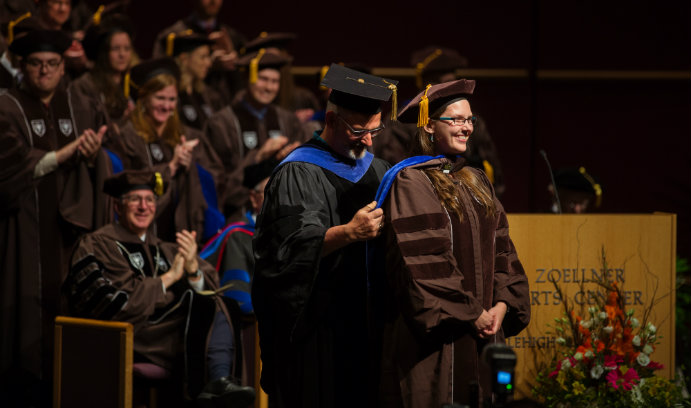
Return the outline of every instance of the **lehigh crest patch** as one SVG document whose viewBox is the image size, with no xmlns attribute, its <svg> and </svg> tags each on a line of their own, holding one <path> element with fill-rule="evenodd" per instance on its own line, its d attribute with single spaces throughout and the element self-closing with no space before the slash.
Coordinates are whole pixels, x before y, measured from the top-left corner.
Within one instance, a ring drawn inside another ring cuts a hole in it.
<svg viewBox="0 0 691 408">
<path fill-rule="evenodd" d="M 130 263 L 137 269 L 140 270 L 143 268 L 145 263 L 142 254 L 138 252 L 134 252 L 136 253 L 129 253 L 128 255 Z"/>
<path fill-rule="evenodd" d="M 254 149 L 257 145 L 258 144 L 257 133 L 254 131 L 246 131 L 242 133 L 243 139 L 245 146 L 249 149 Z"/>
<path fill-rule="evenodd" d="M 152 157 L 157 161 L 162 161 L 164 157 L 163 151 L 159 145 L 152 142 L 149 146 Z"/>
<path fill-rule="evenodd" d="M 158 257 L 157 259 L 158 269 L 163 272 L 167 272 L 168 270 L 168 265 L 166 261 L 163 257 Z"/>
<path fill-rule="evenodd" d="M 58 122 L 60 131 L 61 131 L 63 135 L 68 136 L 72 133 L 73 129 L 72 122 L 70 119 L 59 119 Z"/>
<path fill-rule="evenodd" d="M 44 136 L 46 129 L 45 123 L 43 119 L 34 119 L 36 120 L 31 120 L 31 126 L 33 131 L 36 135 L 40 137 Z"/>
<path fill-rule="evenodd" d="M 198 116 L 196 111 L 192 105 L 183 105 L 182 108 L 183 113 L 188 121 L 192 121 L 190 122 L 196 121 Z"/>
</svg>

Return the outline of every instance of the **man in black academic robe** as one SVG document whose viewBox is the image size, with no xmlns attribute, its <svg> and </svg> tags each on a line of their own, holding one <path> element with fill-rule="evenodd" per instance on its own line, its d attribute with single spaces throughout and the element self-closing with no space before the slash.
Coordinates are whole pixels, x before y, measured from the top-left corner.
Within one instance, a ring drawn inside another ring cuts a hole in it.
<svg viewBox="0 0 691 408">
<path fill-rule="evenodd" d="M 376 373 L 369 365 L 378 361 L 375 333 L 368 297 L 370 278 L 367 268 L 367 241 L 378 237 L 383 214 L 373 201 L 378 186 L 389 165 L 366 151 L 381 128 L 381 102 L 389 99 L 394 82 L 333 65 L 322 84 L 333 89 L 326 115 L 326 127 L 308 142 L 294 150 L 279 166 L 266 187 L 264 205 L 258 219 L 254 245 L 256 262 L 252 298 L 258 322 L 263 366 L 261 384 L 275 407 L 364 407 L 370 405 L 376 390 L 376 379 L 367 374 Z"/>
</svg>

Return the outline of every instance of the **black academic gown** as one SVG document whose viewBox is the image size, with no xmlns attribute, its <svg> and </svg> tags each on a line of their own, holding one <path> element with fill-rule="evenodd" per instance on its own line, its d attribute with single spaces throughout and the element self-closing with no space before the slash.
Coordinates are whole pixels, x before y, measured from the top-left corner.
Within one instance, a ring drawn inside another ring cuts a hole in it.
<svg viewBox="0 0 691 408">
<path fill-rule="evenodd" d="M 368 405 L 370 389 L 377 386 L 367 376 L 374 373 L 369 364 L 379 360 L 372 352 L 368 302 L 368 283 L 365 241 L 351 244 L 322 258 L 321 254 L 325 233 L 331 227 L 347 223 L 359 209 L 373 201 L 378 186 L 389 164 L 375 157 L 364 176 L 355 184 L 311 163 L 293 162 L 282 165 L 272 177 L 265 191 L 265 202 L 258 220 L 254 243 L 256 265 L 252 293 L 253 304 L 258 321 L 263 365 L 261 384 L 277 407 L 363 407 Z M 316 146 L 334 155 L 323 142 L 313 139 L 307 145 Z"/>
</svg>

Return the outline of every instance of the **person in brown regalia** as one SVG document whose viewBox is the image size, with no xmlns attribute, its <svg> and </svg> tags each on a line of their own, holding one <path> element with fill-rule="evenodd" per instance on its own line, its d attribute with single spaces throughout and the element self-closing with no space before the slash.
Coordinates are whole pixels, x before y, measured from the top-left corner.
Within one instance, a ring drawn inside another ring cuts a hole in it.
<svg viewBox="0 0 691 408">
<path fill-rule="evenodd" d="M 212 49 L 212 68 L 205 82 L 221 93 L 224 103 L 230 103 L 235 92 L 242 88 L 243 81 L 241 76 L 235 69 L 235 63 L 238 58 L 240 49 L 244 46 L 245 40 L 244 36 L 226 24 L 222 23 L 219 19 L 219 14 L 223 4 L 223 0 L 192 0 L 194 10 L 192 14 L 185 18 L 162 30 L 157 36 L 153 46 L 152 57 L 157 58 L 165 56 L 165 38 L 172 33 L 179 33 L 190 29 L 195 33 L 206 36 L 214 42 Z"/>
<path fill-rule="evenodd" d="M 483 346 L 517 334 L 529 323 L 530 309 L 528 281 L 509 235 L 506 215 L 485 173 L 467 165 L 462 155 L 472 134 L 475 121 L 468 99 L 475 87 L 475 82 L 462 79 L 429 87 L 414 98 L 398 115 L 404 123 L 417 123 L 418 130 L 413 147 L 413 155 L 427 155 L 410 159 L 392 179 L 390 194 L 382 207 L 387 215 L 384 231 L 387 251 L 386 272 L 392 302 L 384 332 L 381 389 L 381 407 L 428 408 L 454 402 L 478 407 L 478 401 L 472 401 L 471 394 L 478 392 L 483 401 L 491 395 L 491 380 L 479 360 Z"/>
<path fill-rule="evenodd" d="M 161 241 L 150 229 L 157 208 L 157 197 L 163 194 L 165 186 L 162 175 L 148 170 L 135 171 L 127 170 L 105 181 L 104 191 L 114 198 L 119 220 L 83 237 L 72 258 L 70 274 L 64 286 L 72 314 L 82 317 L 131 322 L 134 327 L 135 369 L 149 363 L 166 370 L 173 379 L 184 378 L 185 387 L 179 387 L 178 402 L 184 396 L 198 399 L 207 406 L 245 407 L 254 400 L 254 390 L 250 387 L 240 387 L 232 380 L 240 376 L 234 341 L 233 328 L 228 310 L 217 292 L 218 281 L 214 268 L 198 256 L 195 232 L 184 230 L 176 232 L 176 244 Z"/>
<path fill-rule="evenodd" d="M 75 97 L 60 85 L 64 70 L 63 54 L 72 41 L 62 31 L 32 30 L 15 39 L 10 46 L 12 53 L 21 58 L 20 68 L 24 78 L 19 86 L 0 94 L 0 198 L 0 246 L 1 250 L 0 285 L 2 296 L 0 325 L 1 337 L 0 400 L 12 406 L 17 401 L 27 405 L 45 405 L 41 398 L 48 397 L 52 370 L 53 319 L 60 312 L 59 287 L 66 274 L 69 257 L 79 236 L 110 221 L 108 207 L 101 188 L 104 179 L 110 174 L 111 162 L 100 146 L 106 130 L 104 113 L 95 111 L 87 102 Z M 43 381 L 43 387 L 31 383 Z M 27 391 L 26 386 L 37 387 Z"/>
<path fill-rule="evenodd" d="M 215 112 L 221 109 L 224 105 L 221 95 L 211 87 L 206 85 L 204 80 L 208 73 L 211 66 L 211 46 L 214 42 L 206 36 L 194 33 L 189 30 L 182 33 L 171 33 L 166 39 L 166 52 L 169 57 L 174 57 L 180 68 L 181 74 L 179 88 L 179 109 L 180 117 L 184 125 L 201 130 L 210 116 Z"/>
<path fill-rule="evenodd" d="M 285 56 L 260 51 L 245 55 L 237 63 L 248 69 L 249 83 L 243 98 L 209 118 L 205 132 L 216 153 L 222 158 L 228 176 L 224 209 L 224 214 L 233 221 L 243 216 L 243 207 L 248 200 L 249 192 L 242 184 L 244 169 L 248 166 L 267 160 L 274 161 L 273 166 L 308 137 L 300 122 L 292 112 L 278 106 L 273 103 L 280 89 L 280 68 L 289 61 Z"/>
<path fill-rule="evenodd" d="M 84 74 L 70 83 L 71 89 L 82 96 L 91 99 L 91 103 L 102 105 L 104 110 L 108 113 L 110 121 L 119 126 L 123 124 L 134 107 L 129 95 L 125 95 L 125 77 L 131 66 L 135 53 L 133 49 L 133 42 L 134 29 L 131 20 L 123 14 L 111 14 L 99 13 L 93 16 L 93 23 L 87 30 L 82 44 L 89 60 L 93 62 L 93 67 L 91 71 Z"/>
<path fill-rule="evenodd" d="M 144 62 L 132 68 L 130 86 L 137 101 L 128 121 L 120 130 L 120 140 L 111 146 L 121 159 L 125 169 L 150 169 L 160 172 L 166 180 L 171 180 L 171 187 L 161 199 L 155 225 L 157 235 L 165 240 L 172 241 L 177 230 L 184 229 L 196 231 L 198 240 L 205 241 L 215 234 L 226 222 L 217 208 L 224 177 L 221 161 L 207 142 L 203 132 L 181 125 L 177 109 L 178 85 L 180 73 L 177 64 L 169 57 Z"/>
</svg>

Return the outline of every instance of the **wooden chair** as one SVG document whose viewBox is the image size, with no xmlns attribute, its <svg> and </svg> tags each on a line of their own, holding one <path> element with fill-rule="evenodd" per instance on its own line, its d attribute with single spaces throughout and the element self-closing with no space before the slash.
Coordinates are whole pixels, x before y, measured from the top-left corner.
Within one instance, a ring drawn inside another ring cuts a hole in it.
<svg viewBox="0 0 691 408">
<path fill-rule="evenodd" d="M 128 323 L 66 317 L 58 315 L 55 322 L 55 335 L 53 408 L 89 407 L 114 408 L 132 408 L 133 326 Z"/>
</svg>

